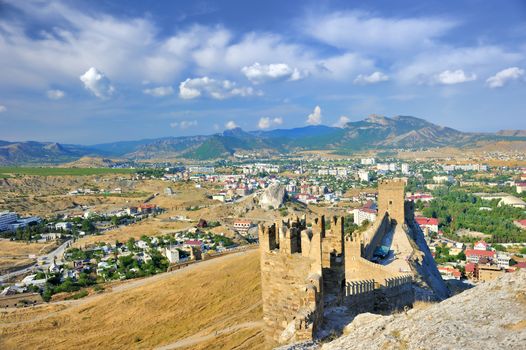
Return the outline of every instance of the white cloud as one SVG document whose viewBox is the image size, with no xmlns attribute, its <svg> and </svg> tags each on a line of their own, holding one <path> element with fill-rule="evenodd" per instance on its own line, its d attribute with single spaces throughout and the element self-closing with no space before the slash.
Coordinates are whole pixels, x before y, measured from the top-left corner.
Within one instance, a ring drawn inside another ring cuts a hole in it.
<svg viewBox="0 0 526 350">
<path fill-rule="evenodd" d="M 47 92 L 47 96 L 49 99 L 56 100 L 62 99 L 65 95 L 65 92 L 61 90 L 55 89 L 57 90 L 48 90 Z"/>
<path fill-rule="evenodd" d="M 322 120 L 321 108 L 318 106 L 316 106 L 311 114 L 308 115 L 306 123 L 310 125 L 317 125 L 321 124 Z"/>
<path fill-rule="evenodd" d="M 83 83 L 85 88 L 91 92 L 97 97 L 103 99 L 108 98 L 112 95 L 115 90 L 110 81 L 102 72 L 98 71 L 95 67 L 90 67 L 84 74 L 80 76 L 80 79 Z"/>
<path fill-rule="evenodd" d="M 461 69 L 459 69 L 454 71 L 446 70 L 435 76 L 436 82 L 446 85 L 450 85 L 462 83 L 476 80 L 477 78 L 476 74 L 467 74 Z"/>
<path fill-rule="evenodd" d="M 178 121 L 170 123 L 170 127 L 175 128 L 186 129 L 197 125 L 198 124 L 196 120 L 181 120 L 183 121 Z"/>
<path fill-rule="evenodd" d="M 511 67 L 500 71 L 486 80 L 487 85 L 492 88 L 496 88 L 504 86 L 508 81 L 516 80 L 523 76 L 525 71 L 517 67 Z"/>
<path fill-rule="evenodd" d="M 378 17 L 366 12 L 350 11 L 352 12 L 335 12 L 327 14 L 312 14 L 301 22 L 303 30 L 309 35 L 323 42 L 336 47 L 355 50 L 359 47 L 377 49 L 393 49 L 397 50 L 408 49 L 427 45 L 433 39 L 441 36 L 457 25 L 454 21 L 438 18 L 394 18 Z"/>
<path fill-rule="evenodd" d="M 233 121 L 232 120 L 228 121 L 225 125 L 225 128 L 228 130 L 234 129 L 238 127 L 238 125 Z"/>
<path fill-rule="evenodd" d="M 0 105 L 0 113 L 6 112 L 7 110 L 7 109 L 4 105 Z"/>
<path fill-rule="evenodd" d="M 320 60 L 316 65 L 316 72 L 318 76 L 327 77 L 339 80 L 347 80 L 350 76 L 355 74 L 360 71 L 369 70 L 374 69 L 374 62 L 371 60 L 355 53 L 346 53 Z"/>
<path fill-rule="evenodd" d="M 340 116 L 338 120 L 333 126 L 339 127 L 341 128 L 345 126 L 350 120 L 347 116 Z"/>
<path fill-rule="evenodd" d="M 376 71 L 369 75 L 365 75 L 361 74 L 356 77 L 354 81 L 355 84 L 363 84 L 361 85 L 369 84 L 373 84 L 381 82 L 388 81 L 389 77 L 383 73 L 378 71 Z"/>
<path fill-rule="evenodd" d="M 264 65 L 260 64 L 257 62 L 249 66 L 244 66 L 241 70 L 244 75 L 253 83 L 260 83 L 273 80 L 282 80 L 286 79 L 292 81 L 303 79 L 307 75 L 306 71 L 302 72 L 297 68 L 293 68 L 288 65 L 284 63 L 280 63 Z"/>
<path fill-rule="evenodd" d="M 394 67 L 396 79 L 404 83 L 431 84 L 437 83 L 436 76 L 452 67 L 463 67 L 463 69 L 479 76 L 485 74 L 496 65 L 517 63 L 523 59 L 523 55 L 519 53 L 506 51 L 498 46 L 486 46 L 454 48 L 449 46 L 440 46 L 424 51 L 412 57 L 407 61 L 402 59 L 397 62 Z"/>
<path fill-rule="evenodd" d="M 272 126 L 275 126 L 280 125 L 283 123 L 283 119 L 280 117 L 273 118 L 267 117 L 261 117 L 258 123 L 258 127 L 261 129 L 266 129 Z"/>
<path fill-rule="evenodd" d="M 163 97 L 171 95 L 174 93 L 174 89 L 170 86 L 158 86 L 160 87 L 152 88 L 148 88 L 143 90 L 143 93 L 156 97 Z"/>
<path fill-rule="evenodd" d="M 220 100 L 236 96 L 243 97 L 258 95 L 256 96 L 262 95 L 262 92 L 256 90 L 251 87 L 237 87 L 237 83 L 227 80 L 218 80 L 203 76 L 205 77 L 189 79 L 189 78 L 179 84 L 179 96 L 184 99 L 193 99 L 203 95 L 209 96 L 211 98 Z"/>
</svg>

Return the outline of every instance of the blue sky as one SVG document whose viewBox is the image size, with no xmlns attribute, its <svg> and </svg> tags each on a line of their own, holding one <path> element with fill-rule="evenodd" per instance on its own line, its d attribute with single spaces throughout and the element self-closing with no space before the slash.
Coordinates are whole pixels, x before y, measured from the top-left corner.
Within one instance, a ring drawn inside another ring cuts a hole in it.
<svg viewBox="0 0 526 350">
<path fill-rule="evenodd" d="M 248 130 L 298 127 L 312 124 L 341 125 L 347 121 L 360 120 L 371 114 L 415 116 L 465 131 L 495 131 L 501 129 L 526 129 L 526 2 L 522 1 L 258 1 L 30 1 L 0 0 L 0 140 L 32 140 L 90 144 L 121 140 L 214 133 L 236 126 Z"/>
</svg>

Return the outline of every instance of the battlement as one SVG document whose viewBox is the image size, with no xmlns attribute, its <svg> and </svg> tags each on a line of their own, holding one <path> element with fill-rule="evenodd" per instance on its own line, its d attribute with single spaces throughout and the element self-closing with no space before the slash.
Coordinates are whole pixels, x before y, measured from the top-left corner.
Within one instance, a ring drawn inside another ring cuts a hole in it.
<svg viewBox="0 0 526 350">
<path fill-rule="evenodd" d="M 405 180 L 399 179 L 394 179 L 390 180 L 383 180 L 378 183 L 378 213 L 379 217 L 383 217 L 385 213 L 388 213 L 390 218 L 396 222 L 402 224 L 405 219 Z"/>
</svg>

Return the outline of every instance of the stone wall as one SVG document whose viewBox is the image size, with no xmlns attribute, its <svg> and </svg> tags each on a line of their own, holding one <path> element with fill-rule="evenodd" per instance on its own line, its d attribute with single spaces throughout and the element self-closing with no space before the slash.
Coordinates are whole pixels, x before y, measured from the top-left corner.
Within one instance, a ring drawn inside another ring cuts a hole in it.
<svg viewBox="0 0 526 350">
<path fill-rule="evenodd" d="M 306 229 L 305 223 L 299 220 L 289 221 L 268 226 L 259 225 L 261 261 L 261 272 L 264 328 L 267 345 L 271 346 L 304 340 L 311 339 L 322 321 L 323 313 L 323 283 L 321 265 L 321 235 L 314 230 Z"/>
<path fill-rule="evenodd" d="M 405 180 L 383 180 L 378 183 L 378 217 L 383 217 L 387 211 L 392 220 L 396 223 L 403 224 L 405 220 L 404 206 L 405 206 Z"/>
</svg>

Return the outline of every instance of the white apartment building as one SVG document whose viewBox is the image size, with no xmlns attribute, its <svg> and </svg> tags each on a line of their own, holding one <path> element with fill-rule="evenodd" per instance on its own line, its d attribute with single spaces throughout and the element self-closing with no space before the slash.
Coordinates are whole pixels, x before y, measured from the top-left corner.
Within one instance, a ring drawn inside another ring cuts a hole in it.
<svg viewBox="0 0 526 350">
<path fill-rule="evenodd" d="M 375 221 L 377 217 L 377 211 L 373 209 L 367 208 L 357 208 L 352 211 L 353 213 L 353 220 L 355 224 L 360 225 L 365 221 L 369 221 L 371 223 L 375 222 Z"/>
<path fill-rule="evenodd" d="M 4 231 L 8 229 L 8 225 L 14 223 L 18 220 L 18 216 L 16 213 L 12 212 L 4 211 L 5 212 L 0 212 L 0 231 Z"/>
<path fill-rule="evenodd" d="M 362 158 L 361 160 L 361 164 L 364 165 L 375 165 L 376 162 L 375 158 Z"/>
<path fill-rule="evenodd" d="M 369 172 L 364 170 L 358 172 L 358 176 L 360 180 L 361 181 L 368 182 L 370 181 Z"/>
</svg>

